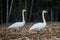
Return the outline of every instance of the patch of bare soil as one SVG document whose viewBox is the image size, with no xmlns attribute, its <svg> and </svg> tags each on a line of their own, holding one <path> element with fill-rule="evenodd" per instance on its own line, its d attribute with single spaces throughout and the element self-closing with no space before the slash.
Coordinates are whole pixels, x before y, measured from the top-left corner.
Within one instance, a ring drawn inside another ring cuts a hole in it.
<svg viewBox="0 0 60 40">
<path fill-rule="evenodd" d="M 35 31 L 30 31 L 29 33 L 29 28 L 35 23 L 26 23 L 26 24 L 22 29 L 22 30 L 15 32 L 17 31 L 10 29 L 6 29 L 12 24 L 8 23 L 10 24 L 4 24 L 0 25 L 0 40 L 60 40 L 60 22 L 53 22 L 52 24 L 49 22 L 48 22 L 46 27 L 43 29 L 37 32 Z"/>
</svg>

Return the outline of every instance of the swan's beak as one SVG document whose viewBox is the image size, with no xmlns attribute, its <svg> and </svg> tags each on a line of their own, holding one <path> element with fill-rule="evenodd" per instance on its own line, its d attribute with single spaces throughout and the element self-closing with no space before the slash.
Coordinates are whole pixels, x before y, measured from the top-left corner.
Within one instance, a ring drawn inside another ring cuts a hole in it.
<svg viewBox="0 0 60 40">
<path fill-rule="evenodd" d="M 41 11 L 44 13 L 48 13 L 49 12 L 45 10 Z"/>
<path fill-rule="evenodd" d="M 24 9 L 23 9 L 24 12 L 28 10 Z"/>
<path fill-rule="evenodd" d="M 28 11 L 26 9 L 23 10 Z"/>
<path fill-rule="evenodd" d="M 47 11 L 44 13 L 47 14 L 49 12 Z"/>
<path fill-rule="evenodd" d="M 45 12 L 48 13 L 48 11 Z"/>
</svg>

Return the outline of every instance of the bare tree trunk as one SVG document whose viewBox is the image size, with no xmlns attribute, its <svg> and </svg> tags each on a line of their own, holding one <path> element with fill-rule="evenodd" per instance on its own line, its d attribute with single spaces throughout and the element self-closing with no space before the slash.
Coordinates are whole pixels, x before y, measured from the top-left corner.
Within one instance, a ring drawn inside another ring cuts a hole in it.
<svg viewBox="0 0 60 40">
<path fill-rule="evenodd" d="M 29 22 L 30 22 L 32 11 L 33 6 L 34 2 L 34 0 L 32 0 L 32 2 L 30 10 Z"/>
<path fill-rule="evenodd" d="M 27 9 L 27 0 L 25 0 L 25 9 Z"/>
<path fill-rule="evenodd" d="M 1 1 L 1 24 L 3 24 L 3 18 L 2 7 L 2 0 Z"/>
<path fill-rule="evenodd" d="M 21 0 L 19 0 L 19 5 L 21 5 Z"/>
<path fill-rule="evenodd" d="M 25 0 L 25 9 L 27 10 L 27 0 Z M 25 22 L 27 19 L 27 12 L 25 14 Z"/>
<path fill-rule="evenodd" d="M 19 16 L 18 14 L 19 18 L 18 16 L 20 22 L 22 20 L 20 19 L 21 13 L 21 6 L 22 0 L 19 0 L 19 8 L 18 6 L 19 12 Z"/>
<path fill-rule="evenodd" d="M 51 7 L 51 25 L 53 21 L 53 12 Z"/>
<path fill-rule="evenodd" d="M 22 1 L 20 0 L 19 1 L 19 12 L 21 12 L 21 11 L 20 8 L 21 10 L 21 5 Z"/>
<path fill-rule="evenodd" d="M 9 20 L 10 18 L 10 17 L 12 9 L 13 4 L 13 0 L 11 2 L 9 13 Z"/>
<path fill-rule="evenodd" d="M 6 23 L 8 23 L 8 0 L 7 1 L 7 10 L 6 19 Z"/>
<path fill-rule="evenodd" d="M 58 21 L 58 17 L 59 13 L 57 10 L 56 17 L 56 21 Z"/>
</svg>

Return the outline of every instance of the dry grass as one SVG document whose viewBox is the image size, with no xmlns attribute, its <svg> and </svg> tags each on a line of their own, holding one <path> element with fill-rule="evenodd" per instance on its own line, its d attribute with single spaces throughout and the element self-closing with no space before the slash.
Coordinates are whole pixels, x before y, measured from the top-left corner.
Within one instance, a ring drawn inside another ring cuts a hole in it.
<svg viewBox="0 0 60 40">
<path fill-rule="evenodd" d="M 46 28 L 43 29 L 38 32 L 34 31 L 29 32 L 29 30 L 28 32 L 29 28 L 35 23 L 26 23 L 26 24 L 23 28 L 22 30 L 16 32 L 16 31 L 11 29 L 7 29 L 8 26 L 12 24 L 6 24 L 0 25 L 0 40 L 60 40 L 60 23 L 58 22 L 53 22 L 51 25 L 49 21 L 46 27 Z"/>
</svg>

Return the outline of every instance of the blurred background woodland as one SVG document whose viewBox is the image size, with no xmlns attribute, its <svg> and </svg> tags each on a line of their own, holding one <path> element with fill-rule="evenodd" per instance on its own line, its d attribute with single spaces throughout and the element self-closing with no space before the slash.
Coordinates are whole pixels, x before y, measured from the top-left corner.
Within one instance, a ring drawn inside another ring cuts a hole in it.
<svg viewBox="0 0 60 40">
<path fill-rule="evenodd" d="M 41 17 L 42 15 L 41 15 L 42 10 L 47 10 L 48 11 L 48 14 L 45 14 L 45 18 L 46 18 L 47 22 L 50 22 L 50 21 L 60 21 L 60 0 L 13 0 L 12 8 L 11 8 L 11 12 L 10 12 L 11 2 L 12 2 L 12 0 L 8 0 L 8 2 L 7 2 L 7 0 L 0 0 L 0 24 L 2 24 L 2 23 L 12 23 L 17 21 L 18 22 L 18 21 L 22 21 L 22 15 L 21 14 L 22 14 L 22 9 L 26 9 L 28 11 L 25 13 L 25 20 L 26 20 L 26 22 L 39 22 L 42 21 L 42 17 Z M 10 15 L 9 12 L 10 12 Z M 7 3 L 9 3 L 7 4 Z M 8 6 L 7 6 L 8 5 Z M 8 8 L 7 7 L 8 7 Z"/>
</svg>

